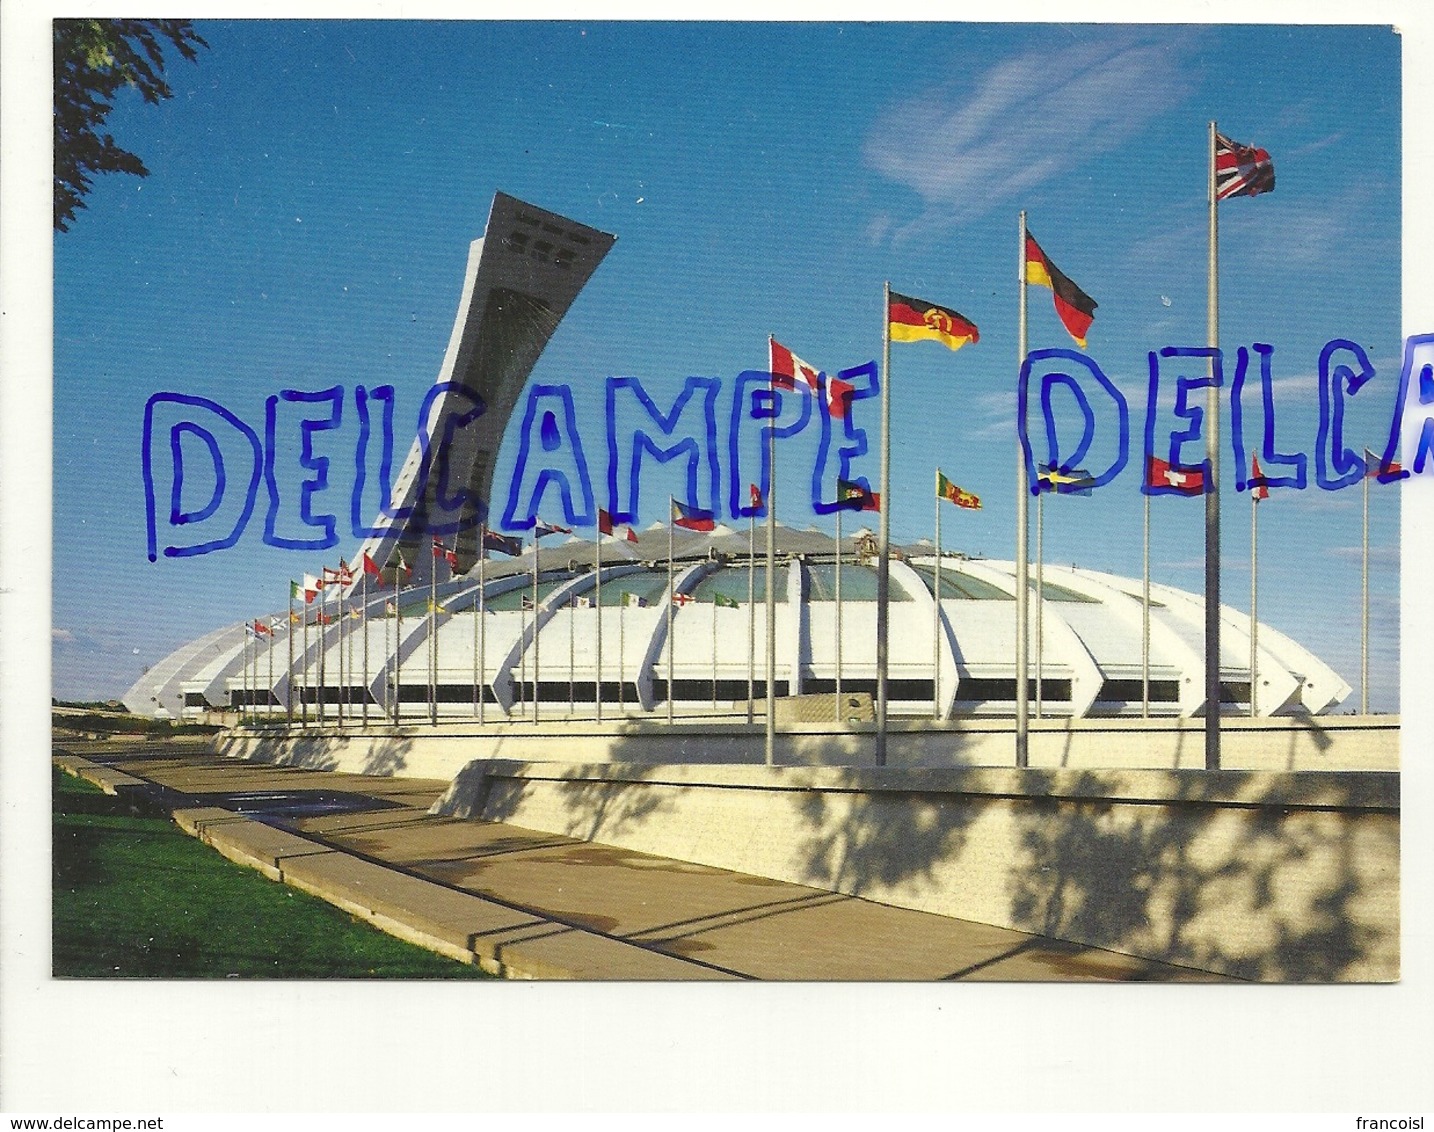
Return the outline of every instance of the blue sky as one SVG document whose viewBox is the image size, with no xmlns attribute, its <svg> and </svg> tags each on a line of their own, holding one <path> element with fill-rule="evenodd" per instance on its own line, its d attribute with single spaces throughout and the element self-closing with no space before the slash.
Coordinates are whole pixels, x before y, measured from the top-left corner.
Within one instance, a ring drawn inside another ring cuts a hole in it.
<svg viewBox="0 0 1434 1132">
<path fill-rule="evenodd" d="M 599 483 L 604 379 L 629 374 L 669 402 L 689 374 L 734 378 L 765 363 L 767 333 L 828 370 L 881 357 L 881 284 L 956 308 L 980 326 L 981 341 L 954 354 L 930 343 L 892 346 L 894 538 L 931 537 L 933 468 L 983 497 L 984 510 L 943 514 L 945 545 L 1005 558 L 1014 547 L 1017 210 L 1024 209 L 1047 254 L 1100 304 L 1087 351 L 1131 400 L 1135 444 L 1143 430 L 1147 351 L 1205 341 L 1205 123 L 1273 154 L 1277 191 L 1221 205 L 1223 345 L 1273 344 L 1279 450 L 1314 453 L 1319 348 L 1336 336 L 1362 344 L 1378 373 L 1349 407 L 1348 445 L 1381 447 L 1388 434 L 1400 359 L 1400 84 L 1398 39 L 1388 28 L 831 24 L 200 22 L 210 50 L 170 71 L 176 97 L 156 108 L 122 100 L 110 122 L 117 141 L 144 156 L 150 178 L 104 177 L 71 231 L 55 238 L 55 694 L 69 699 L 115 696 L 172 647 L 223 622 L 280 608 L 288 579 L 335 562 L 356 540 L 317 556 L 265 547 L 260 514 L 235 548 L 193 559 L 147 561 L 140 453 L 144 401 L 159 390 L 211 397 L 256 427 L 273 392 L 345 387 L 345 424 L 324 437 L 334 485 L 314 506 L 346 516 L 354 450 L 353 387 L 393 383 L 408 430 L 446 348 L 469 242 L 481 234 L 494 190 L 506 191 L 620 237 L 534 370 L 534 380 L 572 385 Z M 1307 489 L 1262 503 L 1260 617 L 1318 652 L 1358 686 L 1360 492 Z M 1096 496 L 1047 501 L 1046 559 L 1140 575 L 1139 458 Z M 1396 708 L 1398 488 L 1374 490 L 1373 706 Z M 1198 591 L 1202 577 L 1201 504 L 1156 498 L 1154 578 Z M 1249 498 L 1225 492 L 1224 600 L 1243 609 L 1249 600 Z M 1071 346 L 1043 289 L 1030 289 L 1030 347 Z M 659 520 L 675 482 L 656 467 L 644 477 L 644 523 Z M 807 482 L 814 447 L 810 436 L 787 443 L 779 459 Z M 876 482 L 877 415 L 865 417 L 873 454 L 857 468 Z M 511 430 L 496 482 L 506 484 L 516 439 Z M 295 465 L 279 478 L 287 499 L 300 477 Z M 784 509 L 783 521 L 825 523 Z"/>
</svg>

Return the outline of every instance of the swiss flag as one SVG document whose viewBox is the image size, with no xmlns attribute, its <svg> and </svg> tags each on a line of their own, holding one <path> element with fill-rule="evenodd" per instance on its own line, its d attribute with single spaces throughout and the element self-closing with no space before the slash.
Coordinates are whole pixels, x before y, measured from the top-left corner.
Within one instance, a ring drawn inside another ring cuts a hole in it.
<svg viewBox="0 0 1434 1132">
<path fill-rule="evenodd" d="M 1151 455 L 1148 459 L 1147 474 L 1147 483 L 1152 486 L 1173 488 L 1180 493 L 1190 495 L 1198 495 L 1204 493 L 1204 484 L 1203 471 L 1199 469 L 1184 469 L 1176 467 L 1157 457 Z"/>
</svg>

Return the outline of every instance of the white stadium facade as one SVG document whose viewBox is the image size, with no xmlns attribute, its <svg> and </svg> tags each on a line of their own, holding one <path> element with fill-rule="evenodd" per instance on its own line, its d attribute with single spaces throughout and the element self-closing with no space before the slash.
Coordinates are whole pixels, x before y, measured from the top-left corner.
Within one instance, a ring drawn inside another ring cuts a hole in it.
<svg viewBox="0 0 1434 1132">
<path fill-rule="evenodd" d="M 875 540 L 863 530 L 837 544 L 827 533 L 778 525 L 771 602 L 764 532 L 718 526 L 709 532 L 655 528 L 528 547 L 516 557 L 481 557 L 471 501 L 489 498 L 497 449 L 529 374 L 557 325 L 614 242 L 612 236 L 498 193 L 484 237 L 472 244 L 459 311 L 424 431 L 410 453 L 392 493 L 394 520 L 353 556 L 387 566 L 379 578 L 357 572 L 338 600 L 306 604 L 297 622 L 285 615 L 228 625 L 191 642 L 151 667 L 123 698 L 130 712 L 181 719 L 235 711 L 246 719 L 298 725 L 438 721 L 749 717 L 766 709 L 768 616 L 775 643 L 772 678 L 776 697 L 842 693 L 841 703 L 869 703 L 877 688 Z M 1205 713 L 1203 598 L 1152 583 L 1147 646 L 1141 580 L 1046 564 L 1042 591 L 1032 597 L 1031 702 L 1046 717 L 1192 717 Z M 1013 716 L 1017 708 L 1015 564 L 946 553 L 920 543 L 892 549 L 888 711 L 905 717 Z M 1241 714 L 1268 716 L 1318 714 L 1337 706 L 1352 689 L 1320 659 L 1271 627 L 1259 625 L 1252 674 L 1250 618 L 1226 606 L 1221 631 L 1222 711 Z M 450 557 L 431 554 L 433 532 L 446 531 Z M 447 453 L 439 475 L 427 465 L 434 450 Z"/>
</svg>

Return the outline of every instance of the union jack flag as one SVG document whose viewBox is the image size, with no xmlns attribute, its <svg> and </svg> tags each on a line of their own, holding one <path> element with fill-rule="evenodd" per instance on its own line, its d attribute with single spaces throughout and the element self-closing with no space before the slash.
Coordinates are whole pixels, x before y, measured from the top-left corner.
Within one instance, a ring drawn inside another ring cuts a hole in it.
<svg viewBox="0 0 1434 1132">
<path fill-rule="evenodd" d="M 1276 185 L 1272 159 L 1265 149 L 1238 143 L 1216 133 L 1215 162 L 1216 194 L 1218 201 L 1237 195 L 1255 195 L 1272 191 Z"/>
</svg>

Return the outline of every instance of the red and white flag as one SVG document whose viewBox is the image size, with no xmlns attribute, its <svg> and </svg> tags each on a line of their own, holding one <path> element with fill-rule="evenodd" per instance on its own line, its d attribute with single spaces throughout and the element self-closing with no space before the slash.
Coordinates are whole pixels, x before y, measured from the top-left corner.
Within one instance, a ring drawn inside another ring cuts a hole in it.
<svg viewBox="0 0 1434 1132">
<path fill-rule="evenodd" d="M 1253 500 L 1258 501 L 1268 498 L 1269 494 L 1268 482 L 1259 464 L 1257 456 L 1252 456 L 1253 472 L 1248 484 Z"/>
<path fill-rule="evenodd" d="M 773 387 L 781 389 L 795 390 L 798 380 L 814 394 L 818 393 L 819 386 L 819 370 L 799 358 L 790 350 L 779 343 L 773 338 L 769 338 L 770 356 L 770 371 L 773 376 Z"/>
<path fill-rule="evenodd" d="M 458 566 L 458 557 L 456 553 L 445 546 L 436 538 L 433 541 L 433 554 L 435 558 L 443 558 L 452 570 L 456 571 Z"/>
<path fill-rule="evenodd" d="M 1147 483 L 1152 486 L 1173 488 L 1180 493 L 1190 495 L 1198 495 L 1204 493 L 1204 484 L 1203 471 L 1199 469 L 1180 469 L 1157 457 L 1150 455 L 1147 470 Z"/>
</svg>

